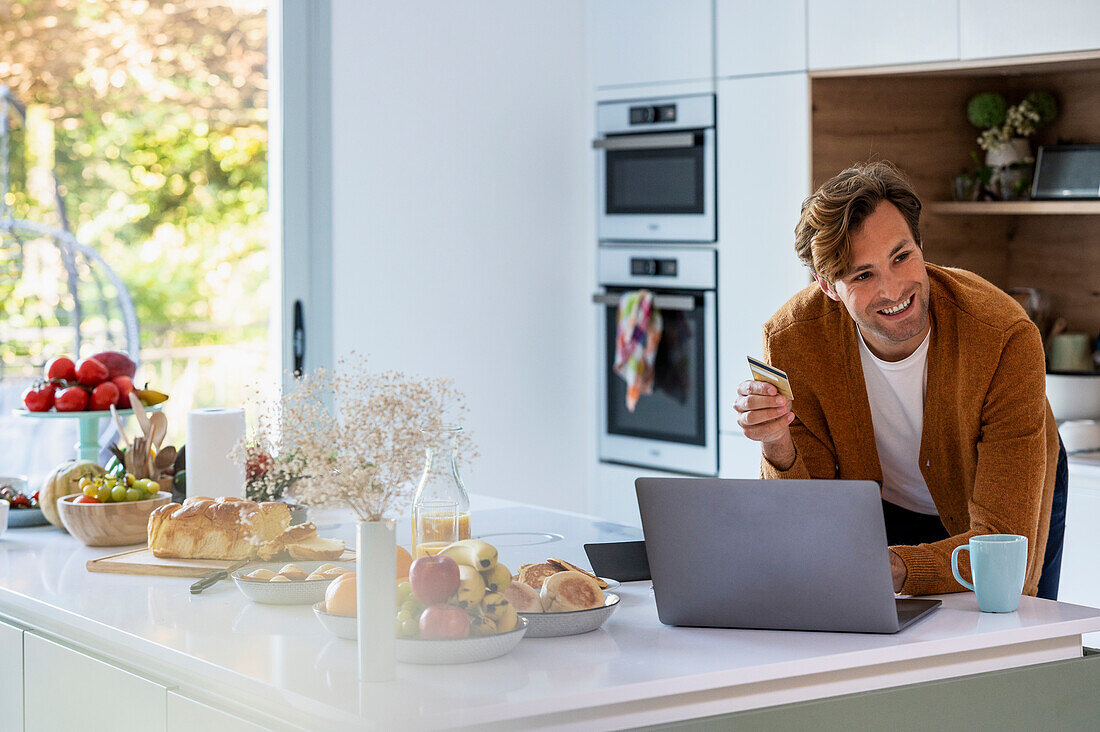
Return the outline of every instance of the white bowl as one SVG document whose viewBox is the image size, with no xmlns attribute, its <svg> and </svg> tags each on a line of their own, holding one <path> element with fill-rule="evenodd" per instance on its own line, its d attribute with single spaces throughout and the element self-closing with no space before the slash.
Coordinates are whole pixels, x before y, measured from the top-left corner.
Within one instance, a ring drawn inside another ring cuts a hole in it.
<svg viewBox="0 0 1100 732">
<path fill-rule="evenodd" d="M 1046 393 L 1056 421 L 1100 419 L 1100 371 L 1074 373 L 1068 372 L 1046 374 Z"/>
<path fill-rule="evenodd" d="M 303 580 L 284 582 L 272 582 L 261 580 L 248 579 L 246 575 L 258 569 L 267 569 L 275 573 L 288 563 L 294 563 L 309 575 L 315 569 L 325 564 L 330 564 L 352 571 L 356 570 L 353 562 L 329 561 L 306 561 L 290 562 L 285 561 L 276 563 L 253 564 L 233 571 L 230 575 L 240 591 L 249 599 L 256 603 L 283 605 L 304 604 L 312 604 L 324 600 L 328 585 L 336 578 L 328 578 L 321 580 Z"/>
<path fill-rule="evenodd" d="M 582 634 L 598 629 L 610 618 L 617 608 L 620 598 L 614 594 L 606 594 L 604 606 L 585 610 L 566 612 L 518 613 L 529 622 L 528 638 L 555 637 Z"/>
<path fill-rule="evenodd" d="M 450 640 L 425 640 L 409 638 L 397 638 L 395 646 L 396 659 L 400 662 L 425 665 L 470 663 L 487 660 L 501 656 L 511 651 L 523 637 L 528 628 L 528 622 L 521 618 L 521 625 L 513 631 L 494 635 Z M 314 604 L 314 612 L 323 626 L 338 637 L 353 640 L 357 639 L 357 617 L 331 614 L 325 611 L 323 601 Z"/>
</svg>

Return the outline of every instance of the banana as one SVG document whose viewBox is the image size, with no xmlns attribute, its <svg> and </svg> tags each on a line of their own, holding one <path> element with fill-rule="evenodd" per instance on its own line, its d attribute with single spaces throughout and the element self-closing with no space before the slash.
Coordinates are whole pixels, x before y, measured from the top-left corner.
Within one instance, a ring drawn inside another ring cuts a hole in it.
<svg viewBox="0 0 1100 732">
<path fill-rule="evenodd" d="M 493 620 L 496 624 L 496 634 L 512 631 L 518 624 L 518 616 L 515 609 L 501 593 L 487 593 L 483 599 L 481 607 L 483 615 Z"/>
<path fill-rule="evenodd" d="M 486 585 L 481 575 L 472 567 L 465 565 L 459 565 L 460 582 L 459 587 L 451 603 L 464 609 L 478 607 L 486 593 Z"/>
<path fill-rule="evenodd" d="M 497 552 L 496 548 L 484 541 L 473 539 L 465 539 L 453 543 L 442 550 L 439 554 L 448 556 L 461 565 L 471 566 L 481 572 L 493 569 L 497 563 Z"/>
<path fill-rule="evenodd" d="M 159 404 L 165 401 L 169 398 L 167 394 L 155 390 L 151 390 L 147 389 L 134 390 L 143 405 L 148 406 Z"/>
<path fill-rule="evenodd" d="M 481 575 L 489 592 L 498 592 L 502 593 L 511 583 L 511 572 L 506 566 L 498 562 L 493 569 L 482 572 Z"/>
<path fill-rule="evenodd" d="M 471 617 L 471 622 L 470 631 L 472 636 L 487 636 L 495 634 L 497 630 L 495 621 L 483 615 L 476 615 Z"/>
</svg>

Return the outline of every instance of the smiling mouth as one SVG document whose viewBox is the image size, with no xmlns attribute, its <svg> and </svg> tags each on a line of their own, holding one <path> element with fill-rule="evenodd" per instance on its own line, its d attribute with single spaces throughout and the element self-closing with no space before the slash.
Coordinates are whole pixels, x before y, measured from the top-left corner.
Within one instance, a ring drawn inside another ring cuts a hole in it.
<svg viewBox="0 0 1100 732">
<path fill-rule="evenodd" d="M 913 299 L 913 295 L 910 295 L 905 301 L 893 307 L 884 309 L 878 310 L 879 313 L 889 316 L 897 315 L 906 311 L 912 303 Z"/>
</svg>

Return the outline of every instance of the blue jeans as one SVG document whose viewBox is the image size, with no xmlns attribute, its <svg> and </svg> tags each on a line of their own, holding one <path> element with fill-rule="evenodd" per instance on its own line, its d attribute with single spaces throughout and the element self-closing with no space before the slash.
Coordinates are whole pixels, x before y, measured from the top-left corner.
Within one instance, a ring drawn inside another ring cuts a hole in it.
<svg viewBox="0 0 1100 732">
<path fill-rule="evenodd" d="M 1036 596 L 1046 599 L 1057 600 L 1064 535 L 1068 485 L 1068 463 L 1065 449 L 1060 440 L 1060 445 L 1048 535 L 1042 570 Z M 888 545 L 913 545 L 938 541 L 950 537 L 938 516 L 916 513 L 883 500 L 883 509 L 887 535 Z"/>
</svg>

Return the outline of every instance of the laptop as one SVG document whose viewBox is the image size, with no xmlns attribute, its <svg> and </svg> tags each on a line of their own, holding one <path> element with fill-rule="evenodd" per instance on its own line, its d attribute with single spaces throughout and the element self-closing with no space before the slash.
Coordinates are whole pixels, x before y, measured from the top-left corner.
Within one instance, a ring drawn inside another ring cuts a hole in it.
<svg viewBox="0 0 1100 732">
<path fill-rule="evenodd" d="M 942 605 L 940 600 L 894 598 L 879 485 L 870 481 L 814 480 L 747 480 L 700 478 L 638 478 L 635 484 L 659 619 L 666 625 L 760 629 L 895 633 Z"/>
</svg>

